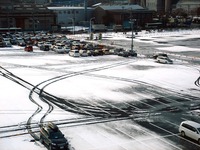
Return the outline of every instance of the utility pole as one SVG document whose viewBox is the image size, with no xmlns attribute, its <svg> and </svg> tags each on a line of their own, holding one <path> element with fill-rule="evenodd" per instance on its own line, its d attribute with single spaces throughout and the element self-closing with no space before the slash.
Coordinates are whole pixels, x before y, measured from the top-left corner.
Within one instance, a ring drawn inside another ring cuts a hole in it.
<svg viewBox="0 0 200 150">
<path fill-rule="evenodd" d="M 133 41 L 133 35 L 134 37 L 133 31 L 133 27 L 134 23 L 136 20 L 137 19 L 133 19 L 132 14 L 132 7 L 131 9 L 130 12 L 131 10 L 130 15 L 130 22 L 129 22 L 131 25 L 131 33 L 132 31 L 131 40 L 132 38 L 131 43 L 131 51 L 133 51 L 133 46 L 134 48 Z"/>
<path fill-rule="evenodd" d="M 84 0 L 84 7 L 85 11 L 84 9 L 85 17 L 85 21 L 87 21 L 87 12 L 88 0 Z"/>
</svg>

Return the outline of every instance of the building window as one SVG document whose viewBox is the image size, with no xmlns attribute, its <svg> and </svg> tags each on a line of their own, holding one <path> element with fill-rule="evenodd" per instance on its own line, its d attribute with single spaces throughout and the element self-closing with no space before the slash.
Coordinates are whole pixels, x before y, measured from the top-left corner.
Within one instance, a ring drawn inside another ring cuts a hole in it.
<svg viewBox="0 0 200 150">
<path fill-rule="evenodd" d="M 62 11 L 59 11 L 59 14 L 62 14 Z"/>
<path fill-rule="evenodd" d="M 76 11 L 76 14 L 80 13 L 78 12 L 80 11 Z"/>
<path fill-rule="evenodd" d="M 68 14 L 70 14 L 70 11 L 68 11 Z"/>
</svg>

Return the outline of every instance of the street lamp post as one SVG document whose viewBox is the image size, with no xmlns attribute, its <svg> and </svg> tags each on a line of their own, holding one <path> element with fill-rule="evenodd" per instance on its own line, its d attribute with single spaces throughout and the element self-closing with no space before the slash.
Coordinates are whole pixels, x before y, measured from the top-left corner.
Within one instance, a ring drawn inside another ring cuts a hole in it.
<svg viewBox="0 0 200 150">
<path fill-rule="evenodd" d="M 72 20 L 73 28 L 73 35 L 75 32 L 75 27 L 74 18 L 68 18 Z"/>
<path fill-rule="evenodd" d="M 132 36 L 131 39 L 132 37 L 131 45 L 131 49 L 133 52 L 133 25 L 136 20 L 137 19 L 130 19 L 131 27 L 132 32 Z"/>
<path fill-rule="evenodd" d="M 89 32 L 91 35 L 92 25 L 92 20 L 96 18 L 94 17 L 90 19 L 90 28 Z"/>
</svg>

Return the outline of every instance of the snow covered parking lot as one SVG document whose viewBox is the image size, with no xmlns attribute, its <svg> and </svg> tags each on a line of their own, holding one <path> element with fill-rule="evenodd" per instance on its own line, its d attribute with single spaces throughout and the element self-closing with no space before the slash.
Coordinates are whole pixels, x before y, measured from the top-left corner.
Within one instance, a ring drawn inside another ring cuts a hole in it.
<svg viewBox="0 0 200 150">
<path fill-rule="evenodd" d="M 152 59 L 141 57 L 125 58 L 113 55 L 109 55 L 96 57 L 88 57 L 74 58 L 65 54 L 61 55 L 53 53 L 41 51 L 35 48 L 32 53 L 28 53 L 21 49 L 0 49 L 0 65 L 9 71 L 1 70 L 4 74 L 1 73 L 0 80 L 1 98 L 0 105 L 0 144 L 1 150 L 23 150 L 27 149 L 32 150 L 46 149 L 47 148 L 38 141 L 30 142 L 33 138 L 27 131 L 26 127 L 28 120 L 32 115 L 31 124 L 37 127 L 32 129 L 38 135 L 38 125 L 45 114 L 46 116 L 43 122 L 49 121 L 53 121 L 58 125 L 69 141 L 72 149 L 79 150 L 103 150 L 107 149 L 116 150 L 148 149 L 159 150 L 192 148 L 196 149 L 200 147 L 193 141 L 178 137 L 178 128 L 179 124 L 182 120 L 189 119 L 199 120 L 199 116 L 188 114 L 190 106 L 200 106 L 199 94 L 200 90 L 196 81 L 199 77 L 199 64 L 194 65 L 189 61 L 175 58 L 173 65 L 163 64 L 158 64 Z M 31 101 L 30 97 L 42 107 L 41 111 L 33 115 L 38 106 Z M 40 99 L 41 96 L 47 99 L 50 104 Z M 31 96 L 30 92 L 37 85 L 36 89 Z M 190 47 L 195 51 L 198 52 L 199 48 Z M 45 91 L 42 96 L 38 89 Z M 138 42 L 136 37 L 135 42 Z M 140 44 L 141 40 L 136 45 Z"/>
</svg>

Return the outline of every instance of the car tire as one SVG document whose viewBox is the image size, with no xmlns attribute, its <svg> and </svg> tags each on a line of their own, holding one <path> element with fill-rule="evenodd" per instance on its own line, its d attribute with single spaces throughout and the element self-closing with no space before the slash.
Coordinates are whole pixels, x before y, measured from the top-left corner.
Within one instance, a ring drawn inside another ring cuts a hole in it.
<svg viewBox="0 0 200 150">
<path fill-rule="evenodd" d="M 52 150 L 52 148 L 51 143 L 48 148 L 48 150 Z"/>
<path fill-rule="evenodd" d="M 181 136 L 184 137 L 185 137 L 185 132 L 183 131 L 181 131 Z"/>
<path fill-rule="evenodd" d="M 198 139 L 198 143 L 200 146 L 200 139 Z"/>
<path fill-rule="evenodd" d="M 40 137 L 40 141 L 43 145 L 44 143 L 44 141 L 41 135 Z"/>
</svg>

